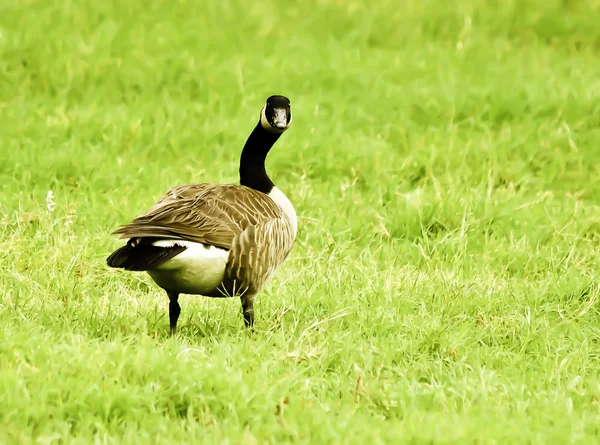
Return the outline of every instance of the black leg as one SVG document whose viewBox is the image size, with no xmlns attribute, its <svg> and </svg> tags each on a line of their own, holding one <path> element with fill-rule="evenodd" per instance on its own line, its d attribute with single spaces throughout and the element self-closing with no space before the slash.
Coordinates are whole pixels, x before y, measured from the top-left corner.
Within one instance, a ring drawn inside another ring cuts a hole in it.
<svg viewBox="0 0 600 445">
<path fill-rule="evenodd" d="M 169 307 L 170 330 L 170 334 L 173 335 L 176 333 L 177 323 L 181 310 L 178 300 L 179 294 L 167 291 L 168 296 L 170 300 Z"/>
<path fill-rule="evenodd" d="M 252 327 L 254 323 L 254 308 L 253 310 L 254 295 L 242 295 L 241 300 L 244 320 L 246 327 Z"/>
</svg>

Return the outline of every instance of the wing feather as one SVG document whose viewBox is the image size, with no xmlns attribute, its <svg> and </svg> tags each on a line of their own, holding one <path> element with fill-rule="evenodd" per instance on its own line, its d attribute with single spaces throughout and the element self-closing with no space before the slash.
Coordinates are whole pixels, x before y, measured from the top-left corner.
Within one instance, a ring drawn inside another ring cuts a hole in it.
<svg viewBox="0 0 600 445">
<path fill-rule="evenodd" d="M 162 197 L 155 205 L 132 221 L 113 232 L 122 238 L 151 237 L 184 240 L 212 245 L 229 250 L 235 238 L 251 226 L 261 225 L 284 216 L 281 208 L 266 194 L 244 186 L 232 184 L 193 184 L 173 188 Z"/>
</svg>

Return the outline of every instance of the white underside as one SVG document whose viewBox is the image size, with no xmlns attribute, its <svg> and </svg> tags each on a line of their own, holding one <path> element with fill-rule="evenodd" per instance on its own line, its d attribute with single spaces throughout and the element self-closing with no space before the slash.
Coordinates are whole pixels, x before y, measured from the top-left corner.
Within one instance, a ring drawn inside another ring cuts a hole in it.
<svg viewBox="0 0 600 445">
<path fill-rule="evenodd" d="M 281 207 L 284 213 L 288 218 L 292 226 L 293 230 L 294 237 L 296 236 L 298 223 L 297 216 L 294 208 L 291 202 L 287 197 L 281 190 L 276 187 L 274 187 L 268 195 L 273 201 Z"/>
<path fill-rule="evenodd" d="M 182 293 L 204 295 L 212 293 L 223 280 L 226 265 L 229 255 L 229 251 L 195 242 L 167 240 L 160 240 L 152 244 L 158 247 L 170 247 L 176 244 L 187 247 L 185 251 L 161 265 L 156 269 L 147 272 L 157 284 L 166 289 Z"/>
</svg>

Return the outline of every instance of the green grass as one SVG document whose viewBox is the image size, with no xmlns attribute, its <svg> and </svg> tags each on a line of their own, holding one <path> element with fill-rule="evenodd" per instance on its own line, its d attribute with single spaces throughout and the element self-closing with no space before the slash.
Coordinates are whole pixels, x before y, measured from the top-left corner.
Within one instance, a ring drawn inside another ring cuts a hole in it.
<svg viewBox="0 0 600 445">
<path fill-rule="evenodd" d="M 383 0 L 370 4 L 350 0 L 264 1 L 94 1 L 4 0 L 0 5 L 0 443 L 122 443 L 462 443 L 600 443 L 600 261 L 600 3 L 596 0 L 459 1 Z M 290 259 L 256 300 L 256 333 L 244 330 L 239 301 L 183 297 L 179 336 L 168 338 L 167 298 L 147 276 L 107 269 L 104 258 L 119 244 L 109 233 L 152 204 L 167 188 L 187 182 L 236 182 L 239 152 L 268 94 L 285 94 L 292 100 L 294 123 L 267 159 L 271 176 L 295 204 L 300 219 L 300 234 Z"/>
</svg>

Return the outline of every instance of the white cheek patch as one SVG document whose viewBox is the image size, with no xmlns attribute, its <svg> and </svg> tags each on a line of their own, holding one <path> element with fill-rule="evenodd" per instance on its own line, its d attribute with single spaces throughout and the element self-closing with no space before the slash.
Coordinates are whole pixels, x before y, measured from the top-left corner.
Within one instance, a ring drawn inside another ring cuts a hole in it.
<svg viewBox="0 0 600 445">
<path fill-rule="evenodd" d="M 272 128 L 270 124 L 267 119 L 265 112 L 266 110 L 266 106 L 264 106 L 261 111 L 261 116 L 260 120 L 261 124 L 264 129 L 269 130 Z"/>
</svg>

